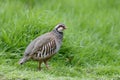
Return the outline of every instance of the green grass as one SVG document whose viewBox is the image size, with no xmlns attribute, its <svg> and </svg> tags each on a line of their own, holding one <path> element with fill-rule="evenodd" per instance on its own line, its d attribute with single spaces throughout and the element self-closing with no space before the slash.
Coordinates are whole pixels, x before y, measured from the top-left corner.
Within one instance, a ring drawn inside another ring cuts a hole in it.
<svg viewBox="0 0 120 80">
<path fill-rule="evenodd" d="M 120 0 L 50 0 L 0 0 L 0 79 L 5 80 L 41 80 L 120 80 L 120 24 L 119 20 L 120 16 Z M 26 47 L 30 42 L 32 40 L 38 36 L 52 30 L 57 23 L 64 23 L 68 28 L 64 33 L 64 37 L 63 44 L 60 50 L 49 62 L 51 69 L 49 70 L 46 69 L 44 64 L 41 66 L 43 67 L 42 71 L 37 71 L 37 66 L 38 66 L 37 62 L 30 61 L 25 64 L 21 66 L 17 63 L 23 55 L 23 53 Z"/>
</svg>

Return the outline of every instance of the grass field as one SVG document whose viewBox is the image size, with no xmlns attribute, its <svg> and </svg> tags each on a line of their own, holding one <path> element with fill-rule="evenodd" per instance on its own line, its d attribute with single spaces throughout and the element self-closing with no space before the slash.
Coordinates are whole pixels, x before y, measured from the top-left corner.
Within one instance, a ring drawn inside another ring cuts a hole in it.
<svg viewBox="0 0 120 80">
<path fill-rule="evenodd" d="M 120 80 L 120 0 L 0 0 L 0 80 Z M 32 40 L 38 36 L 52 30 L 57 23 L 64 23 L 68 28 L 64 33 L 64 37 L 63 44 L 60 50 L 49 62 L 51 69 L 49 70 L 46 69 L 44 63 L 42 66 L 42 70 L 38 72 L 37 68 L 38 64 L 34 61 L 30 61 L 25 64 L 21 66 L 17 63 L 23 55 L 24 51 L 26 47 L 30 42 Z"/>
</svg>

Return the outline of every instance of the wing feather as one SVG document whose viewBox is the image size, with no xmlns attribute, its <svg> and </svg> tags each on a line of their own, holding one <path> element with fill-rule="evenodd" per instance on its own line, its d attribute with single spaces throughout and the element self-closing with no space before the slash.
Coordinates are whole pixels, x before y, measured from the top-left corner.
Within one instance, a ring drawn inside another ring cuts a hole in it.
<svg viewBox="0 0 120 80">
<path fill-rule="evenodd" d="M 42 47 L 44 45 L 50 42 L 54 39 L 54 35 L 51 34 L 53 33 L 48 32 L 50 33 L 43 34 L 43 35 L 38 37 L 31 42 L 27 47 L 25 51 L 25 54 L 31 54 L 31 55 L 39 51 Z"/>
<path fill-rule="evenodd" d="M 32 50 L 32 54 L 37 53 L 35 52 L 39 51 L 40 48 L 50 42 L 54 39 L 54 35 L 53 37 L 51 34 L 47 34 L 43 36 L 42 36 L 36 41 Z"/>
</svg>

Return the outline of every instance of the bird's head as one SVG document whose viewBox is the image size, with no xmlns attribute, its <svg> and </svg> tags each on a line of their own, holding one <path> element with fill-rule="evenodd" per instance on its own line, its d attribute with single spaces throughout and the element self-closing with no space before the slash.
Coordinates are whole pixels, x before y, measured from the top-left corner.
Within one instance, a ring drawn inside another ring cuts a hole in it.
<svg viewBox="0 0 120 80">
<path fill-rule="evenodd" d="M 59 24 L 55 26 L 55 30 L 59 32 L 63 32 L 67 27 L 63 24 Z"/>
</svg>

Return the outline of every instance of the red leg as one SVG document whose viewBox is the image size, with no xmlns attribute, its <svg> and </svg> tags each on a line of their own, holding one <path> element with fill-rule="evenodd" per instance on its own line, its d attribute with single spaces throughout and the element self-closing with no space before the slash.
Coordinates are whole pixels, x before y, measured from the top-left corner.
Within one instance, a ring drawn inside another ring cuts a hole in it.
<svg viewBox="0 0 120 80">
<path fill-rule="evenodd" d="M 44 65 L 45 64 L 47 69 L 49 69 L 49 65 L 48 65 L 47 61 L 44 61 Z"/>
<path fill-rule="evenodd" d="M 39 64 L 38 69 L 41 70 L 41 65 L 42 61 L 39 61 Z"/>
</svg>

